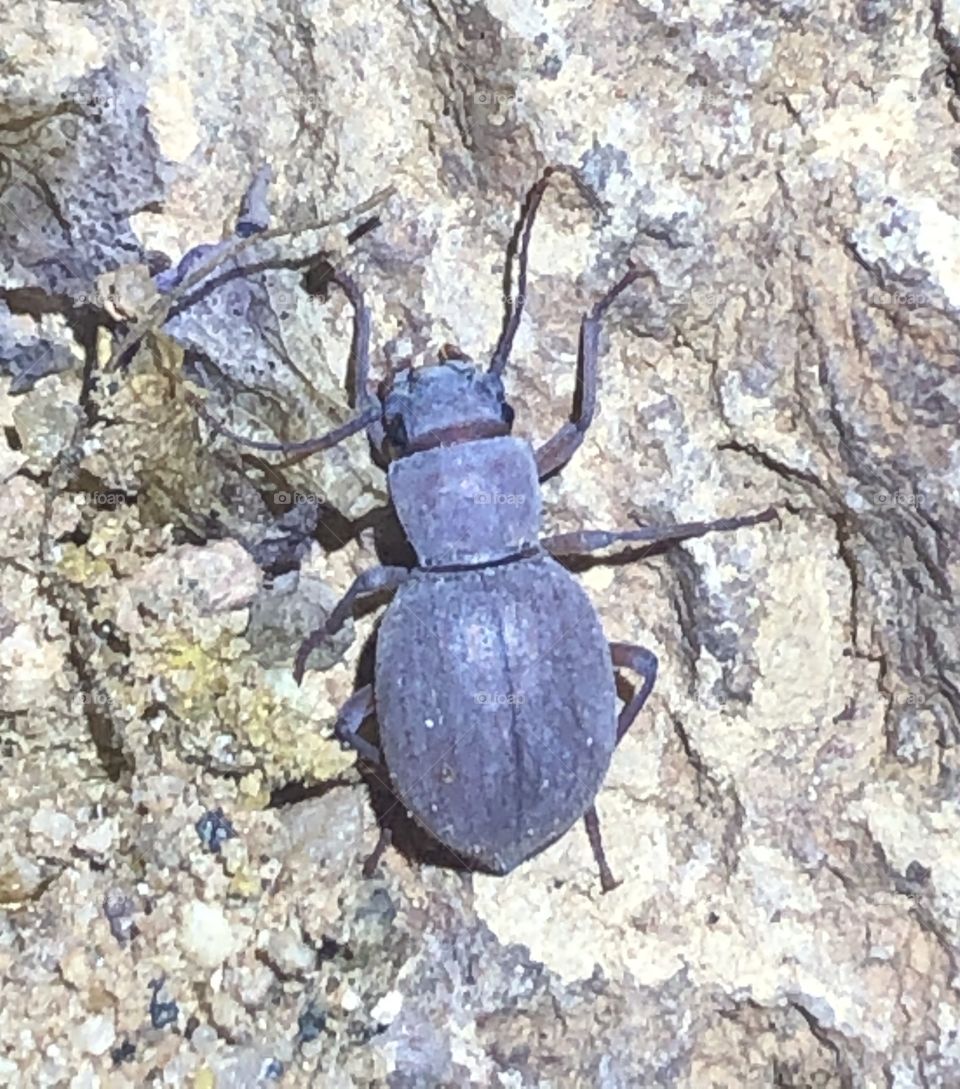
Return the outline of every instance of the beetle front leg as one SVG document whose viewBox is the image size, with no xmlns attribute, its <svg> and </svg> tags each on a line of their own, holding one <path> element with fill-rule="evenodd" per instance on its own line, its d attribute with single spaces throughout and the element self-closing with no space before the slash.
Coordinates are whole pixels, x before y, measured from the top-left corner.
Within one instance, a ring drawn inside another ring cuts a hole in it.
<svg viewBox="0 0 960 1089">
<path fill-rule="evenodd" d="M 613 531 L 583 530 L 541 539 L 540 545 L 553 556 L 583 555 L 606 548 L 617 543 L 644 543 L 653 548 L 703 536 L 714 531 L 729 531 L 779 519 L 777 508 L 771 507 L 757 514 L 706 521 L 691 522 L 663 527 L 645 527 L 635 530 Z"/>
<path fill-rule="evenodd" d="M 384 566 L 371 569 L 360 574 L 332 612 L 323 626 L 315 630 L 301 645 L 296 656 L 294 668 L 294 677 L 298 684 L 301 683 L 309 655 L 329 637 L 335 634 L 343 625 L 351 613 L 355 602 L 358 598 L 379 592 L 396 590 L 410 575 L 411 571 L 407 568 L 396 566 Z"/>
<path fill-rule="evenodd" d="M 537 449 L 535 454 L 539 479 L 543 479 L 563 467 L 581 444 L 595 414 L 598 376 L 598 347 L 603 315 L 619 295 L 635 280 L 644 275 L 653 277 L 653 273 L 645 268 L 633 267 L 618 281 L 581 321 L 577 366 L 577 382 L 573 410 L 570 418 L 547 442 Z"/>
</svg>

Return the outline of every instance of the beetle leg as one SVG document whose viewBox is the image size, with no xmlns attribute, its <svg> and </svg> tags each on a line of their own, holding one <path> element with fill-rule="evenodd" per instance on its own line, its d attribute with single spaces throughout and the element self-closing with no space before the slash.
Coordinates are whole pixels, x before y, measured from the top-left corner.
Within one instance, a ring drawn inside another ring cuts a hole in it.
<svg viewBox="0 0 960 1089">
<path fill-rule="evenodd" d="M 708 521 L 681 523 L 673 526 L 657 527 L 645 527 L 635 530 L 613 531 L 584 530 L 543 538 L 539 544 L 553 556 L 581 555 L 600 550 L 616 543 L 647 543 L 649 549 L 703 536 L 711 532 L 733 530 L 779 519 L 777 508 L 771 507 L 757 514 Z"/>
<path fill-rule="evenodd" d="M 326 277 L 329 282 L 334 283 L 342 290 L 354 312 L 352 341 L 348 369 L 348 389 L 350 406 L 361 410 L 359 419 L 363 420 L 369 442 L 374 452 L 374 461 L 382 457 L 384 434 L 379 401 L 369 388 L 369 351 L 371 331 L 371 315 L 363 297 L 362 290 L 353 278 L 343 271 L 333 268 Z M 312 450 L 297 452 L 280 464 L 285 467 L 304 459 Z"/>
<path fill-rule="evenodd" d="M 631 267 L 629 271 L 607 292 L 581 320 L 577 367 L 577 378 L 573 409 L 570 418 L 547 442 L 536 450 L 536 459 L 539 478 L 542 480 L 565 465 L 581 443 L 595 413 L 598 373 L 598 347 L 603 315 L 619 295 L 635 280 L 642 276 L 655 277 L 651 270 L 644 267 Z"/>
<path fill-rule="evenodd" d="M 362 428 L 366 429 L 369 442 L 377 453 L 382 449 L 384 437 L 379 402 L 368 387 L 371 319 L 360 288 L 349 275 L 333 268 L 325 278 L 343 291 L 354 311 L 353 332 L 348 377 L 351 407 L 360 408 L 360 413 L 344 424 L 321 436 L 301 442 L 270 442 L 248 439 L 226 428 L 209 411 L 200 398 L 188 393 L 188 399 L 215 434 L 221 433 L 235 443 L 263 452 L 275 452 L 287 455 L 276 467 L 287 467 L 303 460 L 314 453 L 330 448 Z"/>
<path fill-rule="evenodd" d="M 358 598 L 377 592 L 395 590 L 411 575 L 410 569 L 398 566 L 380 566 L 361 573 L 327 619 L 324 628 L 326 634 L 333 635 L 343 626 L 352 611 L 354 603 Z"/>
<path fill-rule="evenodd" d="M 392 834 L 390 828 L 386 826 L 382 826 L 379 833 L 378 842 L 371 853 L 364 862 L 362 869 L 362 873 L 365 878 L 371 878 L 375 875 L 377 867 L 383 855 L 392 842 Z"/>
<path fill-rule="evenodd" d="M 312 454 L 336 445 L 344 439 L 365 428 L 369 429 L 376 424 L 379 409 L 371 405 L 363 412 L 321 436 L 299 442 L 272 442 L 249 439 L 227 428 L 208 411 L 202 399 L 187 391 L 186 398 L 211 429 L 213 434 L 222 434 L 233 442 L 258 451 L 282 453 L 288 456 L 285 461 L 277 463 L 277 467 L 283 467 L 297 463 Z"/>
<path fill-rule="evenodd" d="M 614 667 L 630 669 L 642 676 L 642 683 L 639 689 L 621 711 L 618 717 L 617 733 L 618 744 L 643 707 L 653 688 L 657 673 L 658 662 L 654 653 L 643 646 L 623 643 L 610 643 L 611 656 Z"/>
<path fill-rule="evenodd" d="M 338 740 L 354 749 L 367 761 L 384 769 L 385 767 L 382 755 L 377 747 L 359 736 L 359 730 L 366 719 L 375 712 L 374 694 L 372 685 L 366 685 L 354 693 L 341 707 L 334 728 L 334 734 Z"/>
<path fill-rule="evenodd" d="M 360 597 L 377 592 L 395 590 L 412 574 L 409 569 L 397 566 L 382 566 L 367 570 L 358 576 L 350 588 L 334 609 L 323 626 L 311 633 L 300 646 L 295 661 L 294 676 L 298 684 L 301 683 L 309 655 L 329 637 L 336 633 L 343 625 L 351 613 L 356 600 Z"/>
<path fill-rule="evenodd" d="M 360 736 L 359 731 L 365 721 L 376 712 L 373 685 L 366 685 L 354 693 L 341 708 L 334 727 L 334 733 L 338 740 L 354 749 L 368 763 L 374 766 L 386 777 L 387 771 L 382 754 L 378 748 Z M 362 873 L 365 878 L 373 877 L 380 860 L 392 841 L 391 829 L 385 825 L 380 828 L 378 842 L 363 864 Z"/>
<path fill-rule="evenodd" d="M 584 815 L 584 820 L 591 848 L 599 870 L 602 890 L 605 893 L 613 890 L 621 883 L 615 879 L 608 865 L 603 847 L 598 815 L 595 805 L 591 805 Z"/>
<path fill-rule="evenodd" d="M 641 687 L 619 713 L 617 726 L 617 744 L 620 741 L 643 707 L 653 688 L 657 672 L 657 658 L 650 650 L 638 645 L 611 642 L 610 647 L 612 663 L 615 668 L 628 668 L 643 677 Z M 598 814 L 594 803 L 585 813 L 584 821 L 593 854 L 599 870 L 602 892 L 609 892 L 620 884 L 613 876 L 604 852 Z"/>
</svg>

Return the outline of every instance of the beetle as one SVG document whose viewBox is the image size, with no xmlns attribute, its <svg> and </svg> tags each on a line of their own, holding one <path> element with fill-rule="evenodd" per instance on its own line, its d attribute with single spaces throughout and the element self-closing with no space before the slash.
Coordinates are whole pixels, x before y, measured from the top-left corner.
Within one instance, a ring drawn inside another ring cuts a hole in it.
<svg viewBox="0 0 960 1089">
<path fill-rule="evenodd" d="M 434 362 L 400 370 L 374 394 L 368 385 L 370 317 L 358 285 L 345 273 L 331 269 L 329 278 L 345 292 L 354 308 L 353 389 L 361 411 L 353 420 L 320 438 L 288 444 L 247 442 L 258 449 L 281 449 L 298 459 L 364 428 L 387 471 L 390 500 L 416 557 L 415 567 L 380 566 L 361 573 L 322 626 L 304 641 L 295 659 L 294 676 L 300 684 L 311 652 L 343 626 L 359 599 L 388 591 L 395 592 L 377 631 L 374 680 L 346 700 L 333 731 L 384 776 L 415 821 L 470 868 L 503 875 L 535 855 L 583 818 L 605 892 L 616 885 L 603 851 L 595 802 L 616 746 L 642 709 L 655 683 L 658 659 L 644 646 L 608 642 L 585 590 L 556 557 L 590 553 L 620 542 L 655 547 L 772 520 L 774 508 L 742 517 L 618 531 L 583 531 L 541 538 L 540 482 L 563 467 L 581 444 L 595 414 L 601 322 L 614 301 L 649 269 L 633 264 L 580 321 L 578 387 L 571 416 L 546 443 L 536 448 L 512 432 L 513 415 L 502 380 L 524 305 L 530 235 L 538 207 L 552 176 L 562 172 L 586 188 L 571 167 L 548 168 L 527 194 L 508 253 L 508 272 L 518 256 L 517 295 L 508 298 L 504 328 L 486 370 L 449 344 Z M 614 670 L 635 671 L 641 682 L 618 715 Z M 360 728 L 372 716 L 378 721 L 380 747 L 360 736 Z M 386 829 L 364 872 L 370 873 L 390 837 Z"/>
</svg>

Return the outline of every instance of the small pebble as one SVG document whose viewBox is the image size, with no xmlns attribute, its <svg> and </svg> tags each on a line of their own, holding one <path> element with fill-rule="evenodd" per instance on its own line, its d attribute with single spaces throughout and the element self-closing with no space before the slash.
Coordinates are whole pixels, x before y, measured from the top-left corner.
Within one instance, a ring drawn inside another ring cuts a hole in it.
<svg viewBox="0 0 960 1089">
<path fill-rule="evenodd" d="M 72 818 L 66 814 L 42 807 L 32 817 L 29 824 L 29 830 L 32 835 L 42 837 L 48 840 L 55 846 L 61 847 L 72 843 L 76 836 L 76 825 Z"/>
<path fill-rule="evenodd" d="M 134 902 L 119 889 L 113 888 L 106 893 L 103 903 L 103 911 L 108 921 L 111 932 L 116 940 L 122 945 L 130 941 L 136 934 L 136 928 L 133 918 L 135 907 Z"/>
<path fill-rule="evenodd" d="M 373 1006 L 370 1012 L 371 1018 L 382 1025 L 389 1025 L 400 1013 L 403 1002 L 403 994 L 396 990 L 390 990 Z"/>
<path fill-rule="evenodd" d="M 93 1056 L 100 1056 L 106 1053 L 114 1044 L 116 1037 L 115 1024 L 113 1014 L 94 1014 L 78 1024 L 72 1034 L 74 1044 L 81 1050 Z"/>
<path fill-rule="evenodd" d="M 165 982 L 161 979 L 151 981 L 150 986 L 152 993 L 149 1009 L 152 1024 L 154 1028 L 162 1028 L 177 1021 L 179 1014 L 179 1010 L 175 1001 L 161 1001 L 159 996 Z"/>
<path fill-rule="evenodd" d="M 113 848 L 117 822 L 114 818 L 108 818 L 99 821 L 93 825 L 78 838 L 75 845 L 79 850 L 91 855 L 107 855 Z"/>
<path fill-rule="evenodd" d="M 215 809 L 209 810 L 197 821 L 195 826 L 201 841 L 206 849 L 214 853 L 220 853 L 222 845 L 227 839 L 235 838 L 237 834 L 230 820 L 226 817 L 222 808 L 218 807 Z"/>
<path fill-rule="evenodd" d="M 224 911 L 217 905 L 194 899 L 183 910 L 183 918 L 178 934 L 180 946 L 196 963 L 208 968 L 216 968 L 237 950 L 239 941 Z"/>
<path fill-rule="evenodd" d="M 293 977 L 305 973 L 317 965 L 317 953 L 303 942 L 292 930 L 288 929 L 283 931 L 271 933 L 266 946 L 266 956 L 282 977 Z"/>
<path fill-rule="evenodd" d="M 326 1014 L 311 1002 L 298 1018 L 298 1038 L 301 1043 L 312 1041 L 319 1037 L 326 1025 Z"/>
<path fill-rule="evenodd" d="M 215 1089 L 216 1083 L 214 1073 L 207 1067 L 203 1067 L 194 1075 L 194 1089 Z"/>
<path fill-rule="evenodd" d="M 125 1039 L 120 1045 L 111 1051 L 111 1058 L 115 1067 L 125 1062 L 132 1061 L 136 1055 L 136 1047 L 129 1039 Z"/>
</svg>

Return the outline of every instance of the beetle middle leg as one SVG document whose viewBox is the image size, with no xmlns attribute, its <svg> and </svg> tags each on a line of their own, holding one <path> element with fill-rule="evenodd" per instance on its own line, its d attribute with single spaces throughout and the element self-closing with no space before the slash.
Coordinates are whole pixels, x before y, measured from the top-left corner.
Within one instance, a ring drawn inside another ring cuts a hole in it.
<svg viewBox="0 0 960 1089">
<path fill-rule="evenodd" d="M 654 686 L 658 665 L 657 659 L 653 652 L 642 646 L 622 643 L 610 643 L 612 665 L 616 668 L 627 668 L 639 674 L 643 679 L 639 689 L 625 705 L 618 716 L 616 742 L 620 741 L 643 707 Z M 594 804 L 585 812 L 584 821 L 589 841 L 599 871 L 602 891 L 609 892 L 620 883 L 614 877 L 607 861 L 603 846 L 598 813 Z"/>
<path fill-rule="evenodd" d="M 729 531 L 779 519 L 777 508 L 771 507 L 757 514 L 703 521 L 681 523 L 671 526 L 653 526 L 630 530 L 616 531 L 582 530 L 541 539 L 540 545 L 553 556 L 581 555 L 600 550 L 617 543 L 644 543 L 653 548 L 703 536 L 714 531 Z"/>
<path fill-rule="evenodd" d="M 350 615 L 356 600 L 361 597 L 384 591 L 396 590 L 412 574 L 409 569 L 397 566 L 380 566 L 361 573 L 327 619 L 324 625 L 313 632 L 301 645 L 296 656 L 294 668 L 294 677 L 298 684 L 301 683 L 309 655 L 329 637 L 336 633 L 342 626 Z"/>
</svg>

